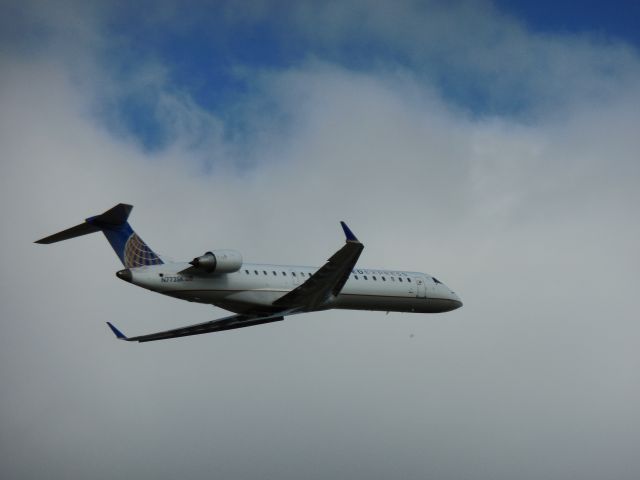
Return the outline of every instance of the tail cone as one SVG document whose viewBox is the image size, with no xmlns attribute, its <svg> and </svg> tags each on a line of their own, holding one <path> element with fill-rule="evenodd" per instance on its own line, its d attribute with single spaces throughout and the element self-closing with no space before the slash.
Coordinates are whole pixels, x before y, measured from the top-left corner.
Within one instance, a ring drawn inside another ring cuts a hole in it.
<svg viewBox="0 0 640 480">
<path fill-rule="evenodd" d="M 132 274 L 130 269 L 123 269 L 116 272 L 116 276 L 122 280 L 129 282 L 133 281 L 132 280 Z"/>
</svg>

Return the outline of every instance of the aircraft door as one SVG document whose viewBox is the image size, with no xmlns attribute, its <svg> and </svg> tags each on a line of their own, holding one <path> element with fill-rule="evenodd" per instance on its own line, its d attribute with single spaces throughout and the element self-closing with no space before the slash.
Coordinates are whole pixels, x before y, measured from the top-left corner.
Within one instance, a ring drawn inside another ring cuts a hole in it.
<svg viewBox="0 0 640 480">
<path fill-rule="evenodd" d="M 417 297 L 420 298 L 426 298 L 426 287 L 423 279 L 421 278 L 416 278 L 415 281 L 417 285 Z"/>
</svg>

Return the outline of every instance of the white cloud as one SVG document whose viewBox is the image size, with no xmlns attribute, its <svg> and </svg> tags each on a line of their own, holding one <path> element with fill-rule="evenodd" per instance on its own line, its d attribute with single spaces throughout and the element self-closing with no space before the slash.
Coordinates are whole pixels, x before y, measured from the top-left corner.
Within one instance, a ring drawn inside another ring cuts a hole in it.
<svg viewBox="0 0 640 480">
<path fill-rule="evenodd" d="M 193 131 L 220 131 L 225 122 L 202 110 L 185 94 L 167 89 L 160 73 L 147 76 L 176 140 L 165 151 L 144 154 L 130 138 L 113 137 L 92 113 L 96 92 L 106 86 L 97 73 L 86 77 L 81 88 L 60 59 L 3 57 L 0 102 L 2 253 L 0 365 L 3 466 L 12 476 L 91 477 L 204 477 L 307 477 L 506 478 L 636 478 L 639 470 L 633 446 L 638 445 L 637 322 L 633 304 L 640 232 L 634 216 L 638 199 L 638 120 L 637 58 L 623 46 L 598 46 L 559 37 L 546 39 L 551 48 L 538 50 L 542 64 L 558 65 L 557 50 L 585 60 L 533 73 L 548 85 L 573 79 L 577 85 L 571 101 L 520 122 L 511 117 L 472 117 L 443 98 L 412 68 L 359 73 L 329 62 L 311 61 L 285 71 L 257 72 L 257 93 L 243 110 L 254 134 L 247 149 L 216 136 L 201 149 L 193 149 Z M 135 204 L 132 225 L 156 250 L 187 259 L 211 248 L 236 247 L 250 260 L 320 264 L 342 241 L 337 221 L 345 218 L 365 244 L 364 265 L 426 270 L 458 289 L 466 307 L 448 315 L 430 316 L 325 311 L 270 326 L 148 345 L 124 345 L 111 337 L 103 322 L 114 321 L 128 333 L 145 332 L 217 317 L 223 312 L 162 297 L 137 289 L 111 276 L 118 263 L 105 240 L 95 235 L 43 248 L 30 242 L 123 201 Z M 594 73 L 604 52 L 630 77 Z M 276 102 L 281 117 L 276 126 L 253 102 Z M 518 29 L 514 39 L 539 45 L 540 39 Z M 607 93 L 605 103 L 590 96 L 592 83 Z M 240 151 L 248 156 L 251 168 L 236 168 Z M 485 35 L 476 41 L 490 51 Z M 497 26 L 506 20 L 489 14 Z"/>
</svg>

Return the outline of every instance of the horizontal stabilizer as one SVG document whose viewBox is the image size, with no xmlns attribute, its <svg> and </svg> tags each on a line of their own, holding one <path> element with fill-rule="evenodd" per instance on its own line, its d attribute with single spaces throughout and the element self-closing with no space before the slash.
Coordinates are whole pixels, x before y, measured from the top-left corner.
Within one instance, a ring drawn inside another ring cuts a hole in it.
<svg viewBox="0 0 640 480">
<path fill-rule="evenodd" d="M 113 226 L 123 225 L 127 221 L 133 207 L 132 205 L 120 203 L 102 214 L 97 216 L 86 219 L 87 223 L 98 225 Z"/>
<path fill-rule="evenodd" d="M 128 219 L 133 207 L 128 204 L 120 203 L 100 215 L 86 218 L 84 223 L 75 226 L 41 239 L 35 242 L 39 244 L 49 244 L 96 232 L 103 232 L 105 236 L 126 269 L 144 266 L 164 264 L 160 258 L 133 230 L 129 224 Z"/>
<path fill-rule="evenodd" d="M 88 218 L 84 223 L 75 226 L 49 236 L 34 242 L 40 244 L 50 244 L 80 236 L 98 232 L 106 228 L 119 226 L 125 224 L 133 207 L 130 205 L 121 203 L 117 205 L 100 215 Z"/>
<path fill-rule="evenodd" d="M 83 223 L 67 229 L 57 233 L 41 239 L 35 242 L 39 244 L 49 244 L 96 232 L 102 230 L 98 227 L 87 223 Z"/>
</svg>

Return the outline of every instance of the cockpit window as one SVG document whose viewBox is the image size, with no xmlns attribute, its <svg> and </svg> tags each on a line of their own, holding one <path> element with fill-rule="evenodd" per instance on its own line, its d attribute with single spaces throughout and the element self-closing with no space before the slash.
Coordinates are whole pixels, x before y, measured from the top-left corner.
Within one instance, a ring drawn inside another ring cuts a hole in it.
<svg viewBox="0 0 640 480">
<path fill-rule="evenodd" d="M 434 283 L 438 284 L 442 284 L 442 282 L 440 282 L 437 278 L 433 277 L 432 278 L 434 282 Z"/>
</svg>

